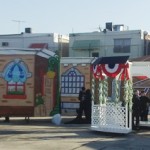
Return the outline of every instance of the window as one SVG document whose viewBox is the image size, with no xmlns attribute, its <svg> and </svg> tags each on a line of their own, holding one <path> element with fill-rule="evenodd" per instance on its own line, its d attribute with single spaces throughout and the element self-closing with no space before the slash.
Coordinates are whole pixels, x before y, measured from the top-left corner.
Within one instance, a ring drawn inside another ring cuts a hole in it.
<svg viewBox="0 0 150 150">
<path fill-rule="evenodd" d="M 99 49 L 100 45 L 100 40 L 75 40 L 72 47 L 73 50 L 86 50 L 93 49 L 91 50 L 95 49 Z"/>
<path fill-rule="evenodd" d="M 127 39 L 114 39 L 114 53 L 130 53 L 131 39 L 129 38 L 125 38 Z"/>
<path fill-rule="evenodd" d="M 97 52 L 93 52 L 92 55 L 92 57 L 99 57 L 99 53 Z"/>
<path fill-rule="evenodd" d="M 84 74 L 83 76 L 77 69 L 73 68 L 70 69 L 61 76 L 61 93 L 64 94 L 78 94 L 82 86 L 83 88 L 85 80 Z"/>
<path fill-rule="evenodd" d="M 10 95 L 24 95 L 25 93 L 25 84 L 22 82 L 15 82 L 11 81 L 7 83 L 7 94 Z"/>
<path fill-rule="evenodd" d="M 5 87 L 7 87 L 6 91 L 7 91 L 5 95 L 3 95 L 3 98 L 10 99 L 26 99 L 25 88 L 25 83 L 23 82 L 15 82 L 12 80 L 8 82 L 7 81 L 7 86 Z"/>
<path fill-rule="evenodd" d="M 3 71 L 4 72 L 0 72 L 0 77 L 1 77 L 5 80 L 7 84 L 6 85 L 6 94 L 3 95 L 3 98 L 14 99 L 18 98 L 19 99 L 26 99 L 25 87 L 25 83 L 27 79 L 27 78 L 31 77 L 32 74 L 29 71 L 28 73 L 28 68 L 24 62 L 20 59 L 15 59 L 15 60 L 8 63 L 5 67 Z"/>
<path fill-rule="evenodd" d="M 2 46 L 5 47 L 9 46 L 9 43 L 7 42 L 2 42 Z"/>
<path fill-rule="evenodd" d="M 3 98 L 10 99 L 17 99 L 15 98 L 22 99 L 26 99 L 25 88 L 25 83 L 23 82 L 15 82 L 12 80 L 8 82 L 7 83 L 7 87 L 6 91 L 7 89 L 6 95 L 3 95 Z"/>
</svg>

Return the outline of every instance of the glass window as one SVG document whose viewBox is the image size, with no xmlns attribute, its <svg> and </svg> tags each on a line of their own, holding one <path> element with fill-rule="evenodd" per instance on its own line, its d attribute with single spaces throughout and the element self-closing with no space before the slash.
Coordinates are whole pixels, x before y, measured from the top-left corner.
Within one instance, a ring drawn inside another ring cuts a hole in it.
<svg viewBox="0 0 150 150">
<path fill-rule="evenodd" d="M 131 39 L 130 38 L 127 38 L 123 39 L 114 39 L 114 53 L 130 53 Z"/>
<path fill-rule="evenodd" d="M 9 43 L 7 42 L 2 42 L 2 46 L 5 47 L 9 46 Z"/>
<path fill-rule="evenodd" d="M 93 52 L 92 55 L 92 57 L 99 57 L 99 53 L 97 52 Z"/>
</svg>

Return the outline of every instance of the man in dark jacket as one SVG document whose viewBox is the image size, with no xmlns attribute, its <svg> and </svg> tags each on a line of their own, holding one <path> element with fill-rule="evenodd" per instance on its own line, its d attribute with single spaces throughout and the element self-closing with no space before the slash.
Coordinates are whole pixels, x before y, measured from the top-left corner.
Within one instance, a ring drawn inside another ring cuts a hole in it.
<svg viewBox="0 0 150 150">
<path fill-rule="evenodd" d="M 91 123 L 91 111 L 92 107 L 91 109 L 92 105 L 91 102 L 92 104 L 91 93 L 90 89 L 87 89 L 85 93 L 85 98 L 84 109 L 86 120 L 87 123 Z"/>
<path fill-rule="evenodd" d="M 82 119 L 82 117 L 85 105 L 84 106 L 85 98 L 85 89 L 86 91 L 85 87 L 81 87 L 83 88 L 80 90 L 78 98 L 80 102 L 80 104 L 77 117 L 78 119 Z"/>
<path fill-rule="evenodd" d="M 150 99 L 147 97 L 145 92 L 143 91 L 141 91 L 140 103 L 141 109 L 141 115 L 140 113 L 141 117 L 141 121 L 148 121 L 148 115 L 149 107 Z"/>
<path fill-rule="evenodd" d="M 132 109 L 132 128 L 135 129 L 139 129 L 139 124 L 140 110 L 140 103 L 139 90 L 135 90 L 133 96 L 132 100 L 133 104 Z"/>
</svg>

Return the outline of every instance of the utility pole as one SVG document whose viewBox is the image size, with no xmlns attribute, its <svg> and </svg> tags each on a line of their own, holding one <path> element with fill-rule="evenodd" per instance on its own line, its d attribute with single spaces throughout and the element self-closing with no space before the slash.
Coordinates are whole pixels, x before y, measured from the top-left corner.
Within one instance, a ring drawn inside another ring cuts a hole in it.
<svg viewBox="0 0 150 150">
<path fill-rule="evenodd" d="M 21 23 L 25 23 L 25 21 L 17 20 L 12 20 L 13 22 L 17 22 L 18 24 L 18 35 L 20 32 L 20 25 Z"/>
</svg>

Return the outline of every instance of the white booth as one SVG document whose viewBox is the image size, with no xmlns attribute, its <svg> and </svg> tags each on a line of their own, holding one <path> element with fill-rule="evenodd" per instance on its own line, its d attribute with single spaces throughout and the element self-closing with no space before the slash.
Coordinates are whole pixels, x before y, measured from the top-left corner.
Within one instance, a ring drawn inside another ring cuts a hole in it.
<svg viewBox="0 0 150 150">
<path fill-rule="evenodd" d="M 132 130 L 132 94 L 133 96 L 132 76 L 146 76 L 150 78 L 150 62 L 132 62 L 132 63 L 128 61 L 128 56 L 117 56 L 113 57 L 105 57 L 94 59 L 92 63 L 92 70 L 93 74 L 92 81 L 92 116 L 91 129 L 93 130 L 105 132 L 120 133 L 130 133 Z M 140 122 L 141 125 L 150 126 L 150 122 Z"/>
<path fill-rule="evenodd" d="M 104 57 L 95 59 L 92 63 L 92 69 L 93 73 L 92 82 L 92 116 L 91 129 L 93 130 L 106 132 L 121 133 L 128 133 L 132 131 L 132 97 L 133 93 L 132 86 L 132 78 L 130 74 L 130 71 L 131 63 L 128 62 L 128 56 L 116 56 L 114 57 Z"/>
</svg>

